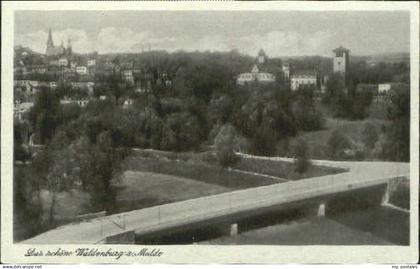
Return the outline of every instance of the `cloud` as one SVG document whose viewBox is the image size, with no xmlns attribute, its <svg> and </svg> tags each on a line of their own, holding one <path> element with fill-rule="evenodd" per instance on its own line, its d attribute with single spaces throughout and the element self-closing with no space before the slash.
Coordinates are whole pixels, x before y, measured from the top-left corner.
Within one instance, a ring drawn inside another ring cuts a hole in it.
<svg viewBox="0 0 420 269">
<path fill-rule="evenodd" d="M 53 32 L 53 40 L 57 46 L 63 41 L 65 46 L 69 37 L 72 41 L 72 46 L 74 51 L 82 53 L 97 51 L 100 53 L 123 52 L 139 52 L 150 47 L 154 49 L 162 49 L 170 51 L 180 50 L 193 51 L 227 51 L 236 49 L 243 53 L 251 55 L 255 55 L 261 47 L 263 48 L 269 56 L 308 55 L 320 54 L 321 55 L 329 55 L 334 42 L 334 34 L 327 31 L 320 31 L 305 35 L 300 33 L 287 31 L 273 31 L 269 32 L 238 36 L 228 35 L 211 35 L 203 36 L 197 39 L 187 34 L 180 36 L 155 36 L 153 32 L 149 31 L 136 31 L 130 28 L 126 28 L 107 27 L 101 29 L 97 35 L 89 36 L 85 30 L 69 28 L 61 31 Z M 15 37 L 15 44 L 27 46 L 38 52 L 44 52 L 48 35 L 47 31 L 38 31 L 24 34 L 17 34 Z"/>
</svg>

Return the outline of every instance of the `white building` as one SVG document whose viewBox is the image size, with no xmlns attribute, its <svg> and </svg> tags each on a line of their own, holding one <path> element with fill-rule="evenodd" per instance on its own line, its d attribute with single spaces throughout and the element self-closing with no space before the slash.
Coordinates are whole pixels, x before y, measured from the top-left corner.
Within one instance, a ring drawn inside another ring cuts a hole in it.
<svg viewBox="0 0 420 269">
<path fill-rule="evenodd" d="M 129 98 L 125 100 L 124 99 L 123 108 L 127 108 L 133 105 L 134 101 L 134 100 Z"/>
<path fill-rule="evenodd" d="M 81 107 L 85 107 L 88 104 L 89 100 L 87 99 L 69 99 L 65 98 L 60 100 L 60 104 L 63 105 L 75 104 Z"/>
<path fill-rule="evenodd" d="M 89 59 L 87 62 L 87 66 L 92 67 L 90 66 L 95 66 L 96 64 L 96 60 L 94 59 Z"/>
<path fill-rule="evenodd" d="M 59 66 L 68 66 L 68 62 L 69 63 L 67 59 L 65 58 L 60 58 L 58 62 L 59 64 Z"/>
<path fill-rule="evenodd" d="M 53 81 L 52 81 L 50 82 L 49 83 L 49 87 L 53 89 L 57 88 L 57 82 Z"/>
<path fill-rule="evenodd" d="M 77 66 L 76 69 L 76 73 L 80 74 L 81 75 L 86 75 L 88 72 L 88 70 L 86 66 Z"/>
<path fill-rule="evenodd" d="M 134 79 L 132 70 L 126 70 L 122 71 L 122 77 L 126 82 L 130 84 L 134 84 Z"/>
<path fill-rule="evenodd" d="M 249 83 L 255 82 L 260 83 L 274 83 L 276 79 L 275 75 L 272 74 L 267 72 L 260 72 L 259 68 L 258 67 L 255 63 L 250 73 L 243 73 L 239 74 L 236 81 L 238 85 L 245 85 Z"/>
<path fill-rule="evenodd" d="M 379 94 L 383 93 L 387 93 L 390 89 L 391 91 L 391 86 L 393 86 L 389 83 L 384 83 L 382 84 L 378 84 L 378 92 Z"/>
<path fill-rule="evenodd" d="M 89 81 L 87 82 L 71 82 L 71 87 L 74 89 L 86 90 L 90 96 L 91 95 L 93 94 L 93 93 L 95 82 Z"/>
<path fill-rule="evenodd" d="M 297 90 L 302 86 L 317 86 L 317 76 L 315 71 L 300 71 L 291 75 L 290 82 L 291 90 L 293 91 Z"/>
</svg>

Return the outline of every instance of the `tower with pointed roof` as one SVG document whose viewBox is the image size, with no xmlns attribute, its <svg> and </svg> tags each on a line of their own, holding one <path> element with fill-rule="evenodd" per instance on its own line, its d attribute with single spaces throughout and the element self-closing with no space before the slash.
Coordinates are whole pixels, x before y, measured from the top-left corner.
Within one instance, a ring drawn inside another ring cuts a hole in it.
<svg viewBox="0 0 420 269">
<path fill-rule="evenodd" d="M 49 56 L 54 56 L 61 55 L 63 54 L 65 49 L 64 48 L 63 43 L 61 43 L 61 46 L 54 46 L 54 42 L 53 41 L 51 28 L 50 27 L 49 32 L 46 47 L 46 55 Z"/>
<path fill-rule="evenodd" d="M 66 53 L 69 55 L 73 54 L 72 53 L 72 49 L 71 40 L 69 37 L 67 41 L 67 46 Z"/>
<path fill-rule="evenodd" d="M 266 59 L 267 57 L 263 49 L 260 49 L 258 53 L 257 59 L 258 63 L 259 64 L 263 64 L 265 63 L 267 59 Z"/>
<path fill-rule="evenodd" d="M 49 28 L 49 32 L 47 41 L 46 54 L 48 55 L 50 50 L 54 47 L 54 45 L 52 37 L 51 28 Z"/>
</svg>

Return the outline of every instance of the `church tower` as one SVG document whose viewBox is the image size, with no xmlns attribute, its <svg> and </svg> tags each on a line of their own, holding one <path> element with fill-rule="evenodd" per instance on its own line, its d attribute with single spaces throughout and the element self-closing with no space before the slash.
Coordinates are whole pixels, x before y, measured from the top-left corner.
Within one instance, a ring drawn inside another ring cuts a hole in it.
<svg viewBox="0 0 420 269">
<path fill-rule="evenodd" d="M 46 47 L 46 54 L 49 55 L 51 54 L 51 50 L 53 49 L 54 45 L 52 37 L 51 28 L 49 28 L 49 32 Z"/>
<path fill-rule="evenodd" d="M 72 53 L 71 39 L 69 37 L 68 39 L 67 46 L 67 50 L 66 51 L 68 55 L 71 55 Z"/>
<path fill-rule="evenodd" d="M 266 54 L 265 54 L 264 50 L 260 49 L 260 51 L 258 53 L 257 60 L 259 64 L 264 64 L 266 62 L 267 58 Z"/>
</svg>

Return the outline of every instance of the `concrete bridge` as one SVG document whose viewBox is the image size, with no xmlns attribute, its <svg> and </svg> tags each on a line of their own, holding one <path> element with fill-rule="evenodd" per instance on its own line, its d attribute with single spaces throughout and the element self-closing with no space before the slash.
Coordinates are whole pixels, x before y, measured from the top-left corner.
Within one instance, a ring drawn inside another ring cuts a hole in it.
<svg viewBox="0 0 420 269">
<path fill-rule="evenodd" d="M 349 162 L 327 161 L 312 161 L 316 165 L 345 168 L 347 172 L 337 174 L 311 178 L 230 192 L 161 205 L 152 207 L 98 218 L 85 222 L 65 225 L 49 231 L 22 242 L 22 244 L 81 244 L 116 243 L 134 243 L 135 233 L 145 234 L 193 223 L 202 223 L 215 218 L 227 217 L 242 212 L 257 211 L 264 208 L 332 194 L 345 192 L 350 190 L 354 191 L 381 185 L 387 186 L 392 178 L 401 177 L 409 178 L 409 163 L 381 162 Z M 294 161 L 291 159 L 274 157 L 270 160 Z M 320 203 L 319 214 L 323 214 L 326 206 Z M 267 158 L 243 155 L 244 158 Z M 231 228 L 234 234 L 237 228 L 234 223 Z"/>
</svg>

